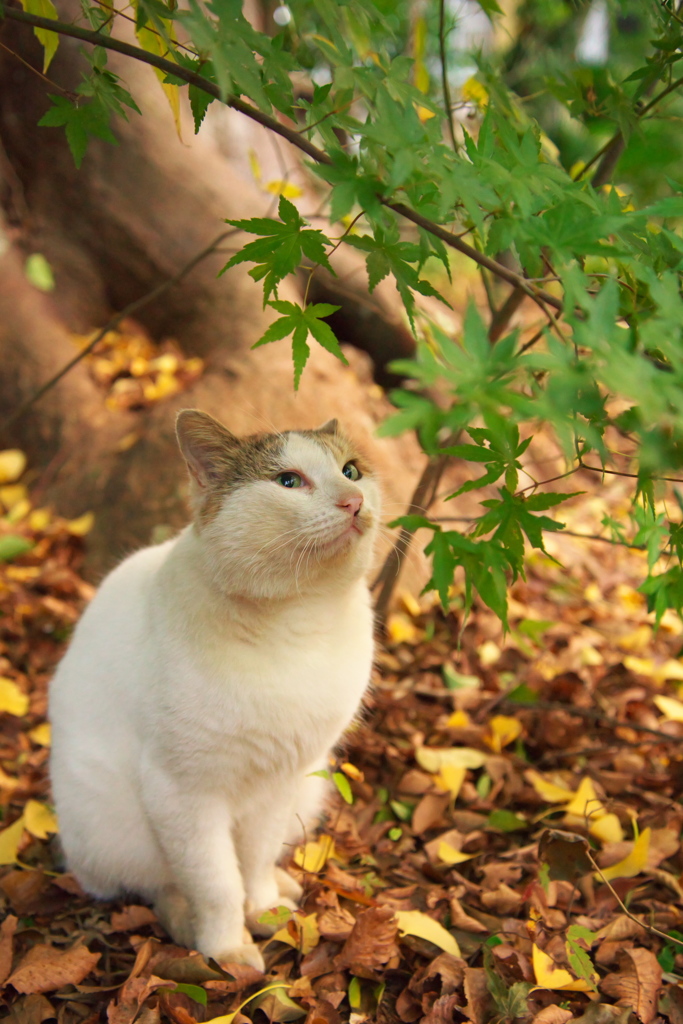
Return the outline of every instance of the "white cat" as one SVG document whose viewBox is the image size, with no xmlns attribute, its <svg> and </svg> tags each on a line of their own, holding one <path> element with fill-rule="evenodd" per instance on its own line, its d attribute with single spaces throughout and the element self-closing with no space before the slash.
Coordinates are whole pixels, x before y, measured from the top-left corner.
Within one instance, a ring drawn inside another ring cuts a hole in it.
<svg viewBox="0 0 683 1024">
<path fill-rule="evenodd" d="M 236 438 L 207 414 L 188 409 L 178 415 L 178 439 L 190 471 L 194 522 L 174 540 L 132 554 L 107 577 L 82 618 L 50 687 L 52 733 L 51 778 L 68 865 L 88 892 L 106 899 L 127 891 L 151 899 L 162 922 L 175 941 L 225 962 L 245 962 L 263 969 L 261 953 L 245 931 L 268 908 L 284 904 L 293 909 L 302 889 L 276 864 L 286 842 L 301 841 L 303 824 L 319 814 L 325 783 L 310 773 L 328 766 L 329 752 L 353 718 L 369 679 L 373 650 L 371 610 L 366 582 L 379 512 L 379 490 L 364 459 L 332 422 L 317 430 Z"/>
</svg>

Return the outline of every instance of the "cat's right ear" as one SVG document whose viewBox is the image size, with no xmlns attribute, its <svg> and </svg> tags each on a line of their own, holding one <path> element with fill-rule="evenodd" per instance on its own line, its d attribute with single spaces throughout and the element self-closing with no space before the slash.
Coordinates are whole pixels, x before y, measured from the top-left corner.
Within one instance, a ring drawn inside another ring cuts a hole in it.
<svg viewBox="0 0 683 1024">
<path fill-rule="evenodd" d="M 176 431 L 179 445 L 193 479 L 201 489 L 206 489 L 224 479 L 232 461 L 231 455 L 239 444 L 239 440 L 209 414 L 193 409 L 186 409 L 179 412 L 176 422 Z"/>
</svg>

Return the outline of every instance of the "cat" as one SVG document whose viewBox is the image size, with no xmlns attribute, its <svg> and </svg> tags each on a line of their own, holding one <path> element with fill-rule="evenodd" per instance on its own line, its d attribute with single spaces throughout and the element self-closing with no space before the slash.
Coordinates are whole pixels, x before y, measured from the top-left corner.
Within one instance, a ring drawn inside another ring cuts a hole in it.
<svg viewBox="0 0 683 1024">
<path fill-rule="evenodd" d="M 177 437 L 189 470 L 193 521 L 176 538 L 134 553 L 107 576 L 81 619 L 50 686 L 49 714 L 52 724 L 51 779 L 66 862 L 86 891 L 103 899 L 132 892 L 152 902 L 161 923 L 176 942 L 223 963 L 247 963 L 263 971 L 263 956 L 244 926 L 258 933 L 262 912 L 279 905 L 295 910 L 302 887 L 276 864 L 286 843 L 301 842 L 303 824 L 319 816 L 326 783 L 311 773 L 328 768 L 330 752 L 356 714 L 369 680 L 373 655 L 373 619 L 366 582 L 379 515 L 379 486 L 366 460 L 333 420 L 316 430 L 236 437 L 206 413 L 183 409 L 177 419 Z"/>
</svg>

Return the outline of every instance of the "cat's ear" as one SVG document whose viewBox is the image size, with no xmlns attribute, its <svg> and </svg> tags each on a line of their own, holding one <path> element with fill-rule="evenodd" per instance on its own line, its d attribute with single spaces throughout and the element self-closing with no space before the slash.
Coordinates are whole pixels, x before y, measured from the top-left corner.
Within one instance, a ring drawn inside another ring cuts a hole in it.
<svg viewBox="0 0 683 1024">
<path fill-rule="evenodd" d="M 339 424 L 336 418 L 328 421 L 318 428 L 317 427 L 317 432 L 321 433 L 325 433 L 333 435 L 339 432 Z"/>
<path fill-rule="evenodd" d="M 239 445 L 239 440 L 209 414 L 193 409 L 186 409 L 179 412 L 176 422 L 176 431 L 179 445 L 192 477 L 199 487 L 203 489 L 223 479 L 232 461 L 231 456 Z"/>
</svg>

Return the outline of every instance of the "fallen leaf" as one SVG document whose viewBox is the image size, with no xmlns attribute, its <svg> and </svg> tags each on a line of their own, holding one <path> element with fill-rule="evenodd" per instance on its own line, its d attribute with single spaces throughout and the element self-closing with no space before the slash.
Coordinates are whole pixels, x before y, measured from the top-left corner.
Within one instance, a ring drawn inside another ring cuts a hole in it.
<svg viewBox="0 0 683 1024">
<path fill-rule="evenodd" d="M 43 722 L 31 729 L 28 734 L 30 738 L 36 745 L 48 747 L 51 746 L 51 727 L 49 722 Z"/>
<path fill-rule="evenodd" d="M 455 800 L 459 793 L 466 776 L 466 769 L 449 764 L 443 764 L 438 774 L 434 776 L 436 784 L 442 789 L 450 793 L 451 797 Z"/>
<path fill-rule="evenodd" d="M 111 913 L 111 927 L 114 932 L 124 932 L 136 930 L 147 925 L 155 923 L 157 919 L 153 910 L 145 906 L 132 904 L 125 907 L 119 912 Z M 166 976 L 161 974 L 157 965 L 154 970 L 161 978 Z M 211 977 L 221 977 L 213 971 Z M 178 980 L 185 981 L 190 979 L 183 978 Z"/>
<path fill-rule="evenodd" d="M 399 955 L 399 950 L 396 942 L 398 927 L 394 911 L 388 907 L 378 907 L 365 910 L 360 913 L 348 938 L 335 960 L 336 969 L 348 969 L 354 976 L 375 980 L 379 970 L 391 960 Z"/>
<path fill-rule="evenodd" d="M 542 833 L 539 844 L 539 860 L 548 864 L 550 878 L 554 880 L 563 880 L 572 882 L 588 873 L 594 868 L 589 855 L 589 845 L 585 838 L 581 836 L 555 829 L 548 829 Z"/>
<path fill-rule="evenodd" d="M 313 873 L 320 872 L 329 858 L 334 855 L 334 840 L 329 836 L 324 834 L 317 840 L 308 842 L 303 846 L 298 846 L 294 854 L 294 862 L 305 871 Z"/>
<path fill-rule="evenodd" d="M 467 712 L 463 710 L 457 710 L 450 715 L 445 723 L 448 728 L 469 728 L 472 724 L 471 718 Z"/>
<path fill-rule="evenodd" d="M 419 638 L 420 634 L 411 619 L 403 613 L 396 612 L 389 615 L 387 620 L 386 627 L 389 638 L 395 644 L 401 643 L 416 644 Z"/>
<path fill-rule="evenodd" d="M 488 722 L 487 729 L 484 735 L 484 740 L 494 753 L 500 753 L 504 747 L 515 741 L 522 734 L 522 726 L 519 720 L 513 717 L 502 715 L 496 715 Z"/>
<path fill-rule="evenodd" d="M 619 842 L 623 840 L 624 836 L 623 829 L 617 815 L 613 813 L 607 813 L 591 823 L 588 830 L 590 835 L 598 839 L 603 843 L 612 842 Z"/>
<path fill-rule="evenodd" d="M 618 999 L 622 1005 L 630 1006 L 643 1024 L 651 1024 L 657 1013 L 657 1000 L 661 988 L 662 970 L 654 954 L 650 950 L 643 948 L 633 948 L 620 951 L 617 957 L 619 972 L 612 971 L 600 982 L 600 989 L 613 998 Z"/>
<path fill-rule="evenodd" d="M 671 697 L 660 695 L 655 695 L 652 700 L 667 720 L 683 722 L 683 702 Z"/>
<path fill-rule="evenodd" d="M 415 753 L 415 759 L 420 766 L 432 774 L 437 774 L 444 765 L 467 769 L 480 769 L 485 764 L 487 755 L 483 752 L 476 749 L 467 747 L 449 748 L 441 748 L 420 746 Z"/>
<path fill-rule="evenodd" d="M 24 452 L 18 449 L 9 449 L 0 451 L 0 485 L 15 483 L 21 476 L 25 470 L 27 461 Z"/>
<path fill-rule="evenodd" d="M 10 914 L 5 919 L 0 926 L 0 988 L 3 986 L 10 973 L 12 964 L 13 954 L 13 938 L 18 922 L 18 918 Z"/>
<path fill-rule="evenodd" d="M 25 826 L 23 814 L 19 819 L 5 829 L 0 834 L 0 865 L 6 865 L 15 863 L 17 858 L 18 849 L 24 834 Z"/>
<path fill-rule="evenodd" d="M 585 979 L 577 979 L 568 971 L 556 965 L 552 958 L 535 944 L 532 945 L 532 961 L 537 987 L 554 990 L 587 992 L 593 991 L 595 986 Z M 597 973 L 595 979 L 596 983 L 598 979 Z"/>
<path fill-rule="evenodd" d="M 574 798 L 574 792 L 547 779 L 539 773 L 533 770 L 527 770 L 524 774 L 525 778 L 530 782 L 536 792 L 546 801 L 550 803 L 569 802 Z"/>
<path fill-rule="evenodd" d="M 437 920 L 420 911 L 412 910 L 410 911 L 396 911 L 396 917 L 400 934 L 405 935 L 412 935 L 428 941 L 454 956 L 460 957 L 460 949 L 454 937 Z"/>
<path fill-rule="evenodd" d="M 25 994 L 40 993 L 57 990 L 68 984 L 77 985 L 90 973 L 100 959 L 101 953 L 91 953 L 86 946 L 80 944 L 62 951 L 44 943 L 40 943 L 30 948 L 7 980 L 18 991 Z"/>
<path fill-rule="evenodd" d="M 0 676 L 0 713 L 5 712 L 20 717 L 24 716 L 27 712 L 29 708 L 29 696 L 23 693 L 16 682 L 4 676 Z"/>
<path fill-rule="evenodd" d="M 596 876 L 608 881 L 620 878 L 631 878 L 642 872 L 647 865 L 651 833 L 650 827 L 643 830 L 634 842 L 631 852 L 622 860 L 617 863 L 603 869 L 600 875 Z"/>
<path fill-rule="evenodd" d="M 91 531 L 94 524 L 94 514 L 91 512 L 87 512 L 77 518 L 66 522 L 66 529 L 71 535 L 82 537 Z"/>
<path fill-rule="evenodd" d="M 55 814 L 44 804 L 34 800 L 30 800 L 25 804 L 24 815 L 24 827 L 35 837 L 41 839 L 47 839 L 49 833 L 57 833 L 59 829 Z"/>
<path fill-rule="evenodd" d="M 475 854 L 466 854 L 450 845 L 448 842 L 441 841 L 438 846 L 438 856 L 441 861 L 446 864 L 451 865 L 462 863 L 477 855 Z"/>
<path fill-rule="evenodd" d="M 290 919 L 284 927 L 280 929 L 270 938 L 268 942 L 279 941 L 285 943 L 300 951 L 303 955 L 307 955 L 317 946 L 320 939 L 320 933 L 317 922 L 317 917 L 315 913 L 307 915 L 297 912 Z"/>
</svg>

